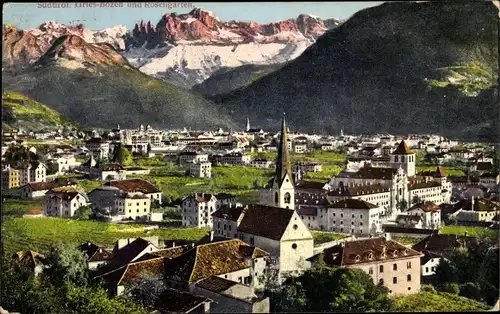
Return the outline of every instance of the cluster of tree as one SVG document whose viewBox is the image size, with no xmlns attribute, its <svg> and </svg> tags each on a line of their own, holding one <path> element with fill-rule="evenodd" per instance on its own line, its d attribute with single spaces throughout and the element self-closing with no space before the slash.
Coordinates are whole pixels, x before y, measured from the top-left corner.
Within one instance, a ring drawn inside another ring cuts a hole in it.
<svg viewBox="0 0 500 314">
<path fill-rule="evenodd" d="M 296 278 L 289 279 L 280 286 L 266 285 L 265 294 L 270 297 L 270 302 L 271 312 L 359 312 L 382 311 L 390 311 L 393 307 L 393 301 L 389 296 L 387 288 L 382 285 L 375 285 L 372 278 L 367 274 L 361 270 L 357 269 L 337 268 L 332 268 L 321 265 L 317 265 L 300 276 Z"/>
<path fill-rule="evenodd" d="M 133 162 L 132 154 L 121 144 L 120 144 L 116 147 L 114 155 L 112 159 L 115 162 L 123 166 L 130 166 Z"/>
<path fill-rule="evenodd" d="M 459 248 L 454 250 L 444 259 L 442 259 L 436 270 L 436 282 L 435 286 L 437 290 L 456 294 L 492 305 L 499 299 L 499 250 L 498 246 L 491 246 L 486 241 L 482 241 L 479 245 L 468 248 Z"/>
<path fill-rule="evenodd" d="M 24 313 L 50 314 L 55 313 L 77 313 L 100 314 L 104 313 L 119 314 L 125 313 L 138 314 L 149 313 L 142 306 L 125 297 L 109 297 L 108 292 L 97 283 L 90 282 L 86 256 L 76 249 L 65 247 L 52 247 L 46 258 L 50 266 L 37 276 L 27 267 L 9 259 L 4 260 L 4 268 L 2 274 L 0 274 L 2 285 L 1 295 L 2 307 L 10 311 L 18 311 Z"/>
<path fill-rule="evenodd" d="M 26 146 L 20 145 L 10 145 L 4 155 L 5 163 L 8 164 L 15 164 L 21 162 L 30 162 L 39 161 L 39 156 L 36 154 L 30 151 Z"/>
</svg>

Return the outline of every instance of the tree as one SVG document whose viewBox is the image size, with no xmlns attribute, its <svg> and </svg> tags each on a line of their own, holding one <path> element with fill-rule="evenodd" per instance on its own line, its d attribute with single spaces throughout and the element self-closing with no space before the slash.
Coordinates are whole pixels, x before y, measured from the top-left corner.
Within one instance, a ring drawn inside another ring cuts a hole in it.
<svg viewBox="0 0 500 314">
<path fill-rule="evenodd" d="M 92 214 L 92 209 L 88 206 L 81 206 L 75 211 L 74 218 L 80 220 L 88 220 Z"/>
<path fill-rule="evenodd" d="M 119 146 L 115 149 L 115 153 L 113 158 L 114 162 L 118 163 L 123 166 L 128 166 L 132 164 L 133 162 L 132 154 L 121 144 L 119 144 Z"/>
<path fill-rule="evenodd" d="M 452 283 L 448 282 L 446 283 L 441 283 L 437 285 L 437 288 L 439 291 L 453 294 L 458 295 L 460 292 L 460 288 L 458 284 L 453 282 Z"/>
<path fill-rule="evenodd" d="M 130 285 L 126 293 L 133 301 L 149 309 L 153 308 L 156 301 L 160 295 L 166 288 L 164 282 L 155 278 L 150 278 L 146 276 L 134 283 Z"/>
<path fill-rule="evenodd" d="M 277 308 L 274 308 L 270 311 L 277 311 L 288 309 L 295 311 L 299 311 L 303 309 L 314 312 L 345 312 L 358 311 L 362 312 L 371 311 L 379 311 L 390 310 L 392 307 L 392 302 L 388 295 L 388 289 L 381 285 L 375 285 L 372 278 L 362 270 L 355 269 L 322 267 L 320 266 L 308 270 L 301 276 L 287 280 L 280 289 L 268 290 L 268 295 L 272 296 L 279 301 L 272 301 Z"/>
<path fill-rule="evenodd" d="M 400 201 L 396 204 L 396 208 L 401 212 L 402 212 L 406 210 L 408 206 L 408 202 L 404 199 Z"/>
<path fill-rule="evenodd" d="M 43 314 L 60 313 L 64 312 L 62 309 L 64 302 L 60 294 L 60 290 L 56 286 L 52 286 L 47 280 L 36 278 L 30 270 L 16 263 L 12 263 L 10 259 L 3 262 L 3 268 L 0 277 L 2 285 L 1 294 L 1 306 L 11 311 L 21 311 L 24 313 L 39 313 Z"/>
<path fill-rule="evenodd" d="M 137 314 L 142 314 L 149 313 L 143 307 L 124 297 L 108 298 L 108 292 L 102 288 L 98 287 L 84 286 L 72 286 L 68 291 L 66 295 L 66 305 L 70 313 L 103 314 L 101 313 L 118 314 L 124 313 Z"/>
<path fill-rule="evenodd" d="M 5 163 L 6 164 L 16 163 L 21 162 L 27 162 L 38 161 L 40 157 L 36 154 L 30 151 L 27 147 L 20 145 L 10 145 L 4 155 Z"/>
<path fill-rule="evenodd" d="M 418 204 L 422 202 L 422 199 L 417 195 L 415 195 L 412 200 L 413 205 L 414 204 Z"/>
<path fill-rule="evenodd" d="M 153 200 L 151 203 L 151 209 L 160 209 L 161 207 L 161 205 L 159 201 L 157 200 Z"/>
<path fill-rule="evenodd" d="M 45 271 L 48 276 L 50 281 L 56 285 L 67 287 L 73 285 L 85 285 L 88 280 L 88 267 L 86 255 L 77 249 L 72 247 L 60 246 L 50 247 L 49 253 L 46 258 L 51 266 Z"/>
<path fill-rule="evenodd" d="M 467 282 L 461 286 L 459 295 L 467 298 L 472 299 L 479 301 L 483 300 L 482 299 L 480 287 L 474 283 L 470 282 Z"/>
</svg>

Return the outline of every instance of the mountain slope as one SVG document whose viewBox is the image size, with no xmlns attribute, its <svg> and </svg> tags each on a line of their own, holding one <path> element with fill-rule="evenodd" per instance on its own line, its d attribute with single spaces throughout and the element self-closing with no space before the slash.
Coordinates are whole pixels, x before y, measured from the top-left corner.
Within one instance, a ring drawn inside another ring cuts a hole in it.
<svg viewBox="0 0 500 314">
<path fill-rule="evenodd" d="M 19 93 L 4 91 L 2 95 L 2 125 L 4 129 L 19 128 L 23 128 L 27 130 L 38 131 L 44 129 L 58 129 L 66 126 L 70 127 L 74 127 L 75 125 L 64 118 L 57 112 L 49 108 L 49 107 Z"/>
<path fill-rule="evenodd" d="M 490 2 L 444 2 L 402 3 L 388 3 L 360 11 L 337 28 L 324 34 L 298 58 L 290 62 L 281 69 L 266 76 L 244 89 L 236 91 L 218 100 L 229 112 L 250 116 L 253 121 L 261 121 L 263 127 L 276 124 L 283 111 L 287 111 L 287 118 L 292 127 L 310 130 L 338 132 L 341 128 L 353 132 L 442 132 L 453 135 L 467 127 L 479 127 L 491 123 L 492 115 L 484 114 L 493 111 L 498 87 L 485 88 L 477 97 L 466 96 L 454 85 L 437 88 L 428 82 L 442 79 L 442 68 L 457 66 L 461 64 L 474 62 L 490 69 L 498 69 L 498 9 Z"/>
<path fill-rule="evenodd" d="M 153 79 L 134 68 L 108 44 L 88 44 L 79 36 L 67 35 L 56 40 L 53 45 L 34 65 L 30 70 L 20 75 L 4 77 L 4 85 L 6 89 L 23 93 L 37 100 L 51 105 L 53 109 L 81 124 L 99 127 L 107 127 L 118 123 L 126 127 L 135 127 L 142 123 L 147 123 L 155 127 L 182 127 L 189 125 L 194 128 L 211 127 L 233 127 L 231 119 L 219 113 L 213 105 L 201 97 L 166 83 Z"/>
<path fill-rule="evenodd" d="M 234 68 L 222 68 L 214 73 L 207 79 L 201 83 L 192 87 L 192 90 L 201 94 L 208 98 L 208 99 L 215 98 L 220 95 L 224 95 L 247 86 L 259 79 L 281 68 L 285 64 L 278 64 L 260 65 L 250 64 L 248 65 L 244 65 Z"/>
</svg>

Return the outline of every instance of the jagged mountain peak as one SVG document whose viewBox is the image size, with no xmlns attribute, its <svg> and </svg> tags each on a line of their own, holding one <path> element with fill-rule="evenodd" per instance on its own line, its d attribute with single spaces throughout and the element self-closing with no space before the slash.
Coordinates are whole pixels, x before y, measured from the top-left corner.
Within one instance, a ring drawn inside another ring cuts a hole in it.
<svg viewBox="0 0 500 314">
<path fill-rule="evenodd" d="M 118 53 L 110 44 L 104 43 L 98 43 L 96 44 L 88 43 L 80 36 L 70 34 L 59 37 L 42 57 L 38 61 L 34 66 L 42 66 L 52 62 L 71 61 L 73 66 L 75 66 L 75 62 L 95 65 L 104 65 L 108 66 L 113 65 L 126 65 L 128 64 L 127 60 Z"/>
</svg>

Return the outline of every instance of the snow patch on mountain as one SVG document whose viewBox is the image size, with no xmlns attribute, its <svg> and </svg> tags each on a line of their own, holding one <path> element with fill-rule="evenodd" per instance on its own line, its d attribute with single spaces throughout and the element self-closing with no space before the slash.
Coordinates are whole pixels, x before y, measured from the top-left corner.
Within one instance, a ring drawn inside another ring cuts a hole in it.
<svg viewBox="0 0 500 314">
<path fill-rule="evenodd" d="M 312 42 L 303 37 L 303 40 L 288 44 L 280 43 L 253 43 L 229 45 L 215 45 L 197 44 L 193 41 L 184 43 L 179 43 L 175 46 L 159 48 L 151 50 L 141 48 L 128 50 L 124 55 L 132 65 L 137 67 L 144 73 L 155 77 L 164 79 L 163 75 L 166 73 L 177 73 L 187 79 L 191 80 L 191 82 L 183 82 L 181 87 L 191 87 L 196 84 L 200 83 L 212 75 L 212 73 L 223 67 L 237 67 L 246 64 L 270 64 L 286 62 L 299 56 Z M 279 34 L 285 36 L 292 36 L 292 34 Z"/>
</svg>

